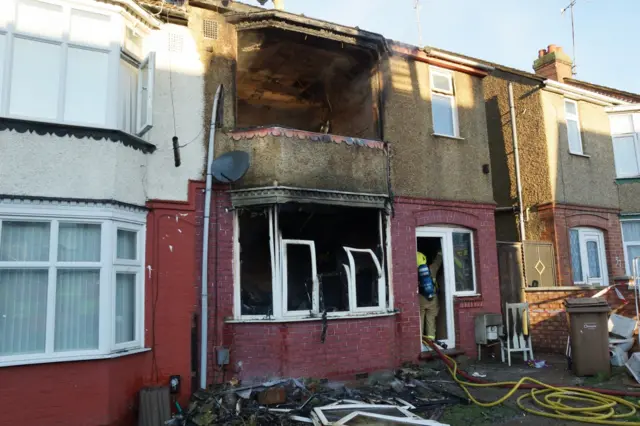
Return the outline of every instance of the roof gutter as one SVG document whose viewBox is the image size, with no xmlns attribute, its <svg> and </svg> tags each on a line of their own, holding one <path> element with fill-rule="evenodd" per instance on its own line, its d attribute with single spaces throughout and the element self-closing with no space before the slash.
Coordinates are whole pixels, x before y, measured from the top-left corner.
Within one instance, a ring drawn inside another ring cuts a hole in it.
<svg viewBox="0 0 640 426">
<path fill-rule="evenodd" d="M 118 6 L 127 11 L 134 14 L 135 17 L 141 20 L 152 29 L 156 29 L 161 28 L 162 22 L 153 16 L 147 11 L 132 0 L 99 0 L 100 2 Z"/>
<path fill-rule="evenodd" d="M 630 105 L 630 103 L 619 99 L 599 94 L 595 92 L 579 88 L 552 80 L 548 79 L 543 82 L 545 90 L 555 93 L 566 95 L 573 99 L 582 100 L 604 106 Z"/>
<path fill-rule="evenodd" d="M 604 112 L 610 113 L 614 113 L 635 112 L 640 112 L 640 102 L 635 104 L 623 105 L 606 107 Z"/>
<path fill-rule="evenodd" d="M 424 52 L 430 57 L 441 59 L 479 69 L 488 73 L 494 72 L 495 67 L 490 66 L 477 61 L 472 60 L 464 58 L 446 53 L 430 48 L 425 48 Z"/>
</svg>

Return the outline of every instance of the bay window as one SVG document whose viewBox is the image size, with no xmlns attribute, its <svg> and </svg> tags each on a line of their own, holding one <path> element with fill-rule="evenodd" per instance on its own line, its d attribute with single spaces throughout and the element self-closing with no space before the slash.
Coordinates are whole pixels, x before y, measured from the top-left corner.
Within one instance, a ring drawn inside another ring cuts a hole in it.
<svg viewBox="0 0 640 426">
<path fill-rule="evenodd" d="M 117 350 L 139 348 L 143 347 L 143 269 L 144 213 L 136 214 L 100 209 L 42 209 L 41 208 L 0 210 L 0 366 L 24 363 L 88 358 L 107 355 Z"/>
<path fill-rule="evenodd" d="M 387 313 L 391 303 L 385 264 L 385 221 L 381 212 L 374 208 L 360 208 L 291 203 L 268 208 L 258 207 L 237 210 L 235 219 L 236 263 L 235 318 L 241 320 L 280 320 L 319 317 L 326 311 L 328 317 L 338 317 Z"/>
<path fill-rule="evenodd" d="M 128 18 L 118 13 L 119 8 L 100 3 L 68 0 L 3 0 L 0 9 L 0 68 L 0 116 L 17 119 L 102 128 L 117 129 L 140 136 L 151 128 L 155 57 L 152 51 L 146 58 L 142 58 L 144 25 L 134 24 Z"/>
</svg>

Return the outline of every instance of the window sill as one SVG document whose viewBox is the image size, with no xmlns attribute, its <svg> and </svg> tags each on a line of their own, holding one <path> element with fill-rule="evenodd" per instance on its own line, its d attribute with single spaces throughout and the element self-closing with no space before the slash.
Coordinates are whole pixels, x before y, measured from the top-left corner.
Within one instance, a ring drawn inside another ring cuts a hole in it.
<svg viewBox="0 0 640 426">
<path fill-rule="evenodd" d="M 312 317 L 306 316 L 308 317 L 296 317 L 274 318 L 263 318 L 259 319 L 251 318 L 225 319 L 225 323 L 235 324 L 236 323 L 282 323 L 297 322 L 318 321 L 322 321 L 322 316 L 316 316 Z M 327 320 L 344 320 L 369 318 L 393 316 L 400 312 L 396 311 L 385 311 L 381 312 L 351 313 L 327 314 Z"/>
<path fill-rule="evenodd" d="M 525 292 L 544 292 L 563 291 L 561 292 L 573 291 L 577 292 L 587 290 L 601 290 L 606 288 L 610 286 L 593 285 L 579 284 L 575 284 L 572 286 L 568 286 L 546 287 L 529 287 L 525 288 Z"/>
<path fill-rule="evenodd" d="M 619 177 L 615 179 L 615 182 L 618 184 L 622 184 L 635 183 L 640 182 L 640 176 L 631 176 L 629 177 Z"/>
<path fill-rule="evenodd" d="M 68 362 L 86 361 L 110 359 L 152 351 L 151 348 L 135 348 L 137 349 L 123 350 L 107 354 L 93 355 L 66 356 L 28 359 L 5 361 L 0 361 L 0 368 L 5 367 L 41 364 Z"/>
<path fill-rule="evenodd" d="M 95 140 L 106 139 L 140 151 L 144 153 L 151 153 L 156 150 L 156 146 L 146 141 L 135 135 L 130 134 L 121 130 L 97 127 L 73 125 L 42 121 L 34 119 L 33 120 L 16 118 L 0 117 L 0 131 L 7 130 L 17 131 L 19 133 L 34 132 L 40 135 L 72 136 L 79 139 L 86 138 L 91 138 Z"/>
<path fill-rule="evenodd" d="M 432 136 L 449 139 L 463 141 L 466 139 L 458 136 L 454 136 L 436 133 L 434 133 L 436 132 L 432 133 Z"/>
<path fill-rule="evenodd" d="M 478 293 L 466 294 L 457 294 L 455 293 L 453 294 L 454 298 L 458 299 L 477 298 L 481 298 L 482 296 L 482 295 Z"/>
<path fill-rule="evenodd" d="M 584 158 L 591 158 L 591 156 L 586 154 L 580 153 L 576 153 L 569 151 L 569 154 L 573 156 Z"/>
</svg>

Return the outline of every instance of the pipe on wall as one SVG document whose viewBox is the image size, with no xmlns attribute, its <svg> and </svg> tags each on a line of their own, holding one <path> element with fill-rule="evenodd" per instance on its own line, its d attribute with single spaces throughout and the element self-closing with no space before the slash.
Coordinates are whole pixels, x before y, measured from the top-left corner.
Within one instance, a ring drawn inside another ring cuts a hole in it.
<svg viewBox="0 0 640 426">
<path fill-rule="evenodd" d="M 222 85 L 219 85 L 216 91 L 213 103 L 207 157 L 207 167 L 205 193 L 202 256 L 201 289 L 201 331 L 200 354 L 200 387 L 206 390 L 207 376 L 207 357 L 208 335 L 208 255 L 210 214 L 212 185 L 212 166 L 215 144 L 215 136 L 218 112 L 218 105 L 222 90 Z"/>
</svg>

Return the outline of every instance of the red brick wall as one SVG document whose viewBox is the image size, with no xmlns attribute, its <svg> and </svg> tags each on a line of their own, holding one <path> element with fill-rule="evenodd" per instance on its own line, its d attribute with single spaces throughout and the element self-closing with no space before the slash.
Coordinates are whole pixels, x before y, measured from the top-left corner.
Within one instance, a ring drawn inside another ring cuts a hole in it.
<svg viewBox="0 0 640 426">
<path fill-rule="evenodd" d="M 599 229 L 603 232 L 607 259 L 607 267 L 611 284 L 614 277 L 625 276 L 625 263 L 622 243 L 621 228 L 618 214 L 620 210 L 581 206 L 554 204 L 547 204 L 539 208 L 539 214 L 544 226 L 542 237 L 544 241 L 553 241 L 556 259 L 557 286 L 573 286 L 570 248 L 569 229 L 575 227 L 590 227 Z"/>
<path fill-rule="evenodd" d="M 153 349 L 148 352 L 106 360 L 54 363 L 0 368 L 0 405 L 3 409 L 0 418 L 0 424 L 77 426 L 127 426 L 137 424 L 138 391 L 144 386 L 167 384 L 170 375 L 181 375 L 183 379 L 179 402 L 186 403 L 191 392 L 190 336 L 192 316 L 197 307 L 197 291 L 199 284 L 195 281 L 196 257 L 195 195 L 202 192 L 202 183 L 191 182 L 189 186 L 190 201 L 185 203 L 167 202 L 151 202 L 147 223 L 146 264 L 151 270 L 145 269 L 145 346 Z"/>
<path fill-rule="evenodd" d="M 564 299 L 571 298 L 590 297 L 602 289 L 577 289 L 574 290 L 527 291 L 526 295 L 531 317 L 531 331 L 534 354 L 538 352 L 565 353 L 568 334 L 568 327 L 564 305 Z M 632 318 L 636 316 L 634 294 L 633 290 L 629 290 L 625 284 L 617 287 L 620 292 L 626 300 L 621 300 L 612 287 L 604 296 L 612 308 L 612 312 Z"/>
<path fill-rule="evenodd" d="M 459 225 L 475 231 L 476 251 L 476 272 L 481 296 L 455 300 L 456 333 L 458 346 L 475 355 L 474 316 L 481 312 L 500 312 L 494 217 L 494 206 L 469 203 L 457 203 L 401 198 L 396 200 L 395 215 L 391 222 L 394 304 L 400 313 L 387 317 L 329 320 L 325 344 L 320 342 L 322 324 L 316 321 L 277 323 L 225 323 L 225 318 L 233 317 L 233 214 L 227 210 L 230 201 L 225 192 L 217 192 L 212 201 L 211 229 L 209 261 L 209 315 L 209 382 L 218 382 L 235 374 L 241 379 L 276 376 L 348 377 L 356 373 L 395 367 L 408 360 L 416 360 L 420 351 L 418 302 L 416 290 L 417 278 L 415 264 L 416 240 L 415 226 L 443 224 Z M 215 348 L 218 344 L 230 349 L 231 363 L 223 373 L 215 364 Z M 198 212 L 203 207 L 198 203 Z"/>
<path fill-rule="evenodd" d="M 416 227 L 434 225 L 454 225 L 474 230 L 476 277 L 479 296 L 455 298 L 454 305 L 456 340 L 456 347 L 463 349 L 468 355 L 475 356 L 476 352 L 474 329 L 474 317 L 480 313 L 501 313 L 494 214 L 495 206 L 491 204 L 481 204 L 461 202 L 452 202 L 404 197 L 397 197 L 395 207 L 395 216 L 392 222 L 393 268 L 393 283 L 395 294 L 395 307 L 402 311 L 398 318 L 403 323 L 401 338 L 403 342 L 402 355 L 409 356 L 420 351 L 419 342 L 415 337 L 419 332 L 419 308 L 416 290 L 417 274 L 415 264 L 416 242 Z"/>
</svg>

